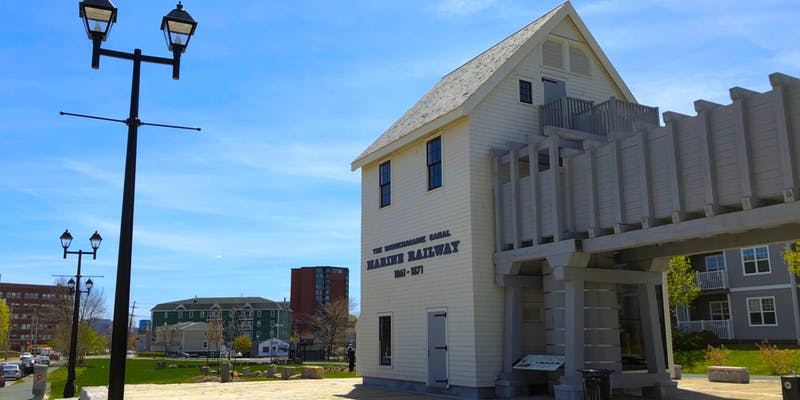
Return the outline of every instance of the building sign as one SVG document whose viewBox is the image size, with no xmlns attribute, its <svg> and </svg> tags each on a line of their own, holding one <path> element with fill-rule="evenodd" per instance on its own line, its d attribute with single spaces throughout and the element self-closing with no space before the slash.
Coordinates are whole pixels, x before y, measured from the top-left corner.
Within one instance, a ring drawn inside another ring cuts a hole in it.
<svg viewBox="0 0 800 400">
<path fill-rule="evenodd" d="M 367 270 L 371 270 L 391 266 L 403 266 L 406 262 L 415 263 L 427 259 L 457 253 L 459 250 L 460 240 L 450 240 L 451 234 L 449 230 L 444 230 L 426 235 L 422 235 L 398 242 L 389 244 L 379 247 L 373 248 L 372 253 L 376 257 L 367 261 Z M 395 269 L 394 274 L 395 278 L 420 275 L 423 273 L 423 265 L 417 265 L 406 268 Z M 414 248 L 406 249 L 413 246 Z"/>
</svg>

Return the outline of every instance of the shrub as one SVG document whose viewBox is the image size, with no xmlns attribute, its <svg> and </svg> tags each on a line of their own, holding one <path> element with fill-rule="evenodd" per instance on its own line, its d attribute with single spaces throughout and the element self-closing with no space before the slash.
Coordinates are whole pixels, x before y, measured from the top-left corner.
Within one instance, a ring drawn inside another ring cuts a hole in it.
<svg viewBox="0 0 800 400">
<path fill-rule="evenodd" d="M 731 352 L 723 344 L 718 348 L 708 344 L 705 357 L 708 361 L 708 365 L 717 366 L 723 366 L 727 364 L 727 359 Z"/>
<path fill-rule="evenodd" d="M 716 334 L 710 331 L 694 332 L 684 332 L 676 330 L 672 330 L 673 350 L 676 351 L 706 350 L 708 346 L 718 345 L 720 341 Z"/>
<path fill-rule="evenodd" d="M 791 372 L 792 356 L 792 351 L 784 349 L 782 350 L 777 348 L 774 344 L 770 345 L 766 339 L 761 343 L 756 343 L 756 345 L 762 358 L 770 369 L 772 375 L 784 375 Z"/>
</svg>

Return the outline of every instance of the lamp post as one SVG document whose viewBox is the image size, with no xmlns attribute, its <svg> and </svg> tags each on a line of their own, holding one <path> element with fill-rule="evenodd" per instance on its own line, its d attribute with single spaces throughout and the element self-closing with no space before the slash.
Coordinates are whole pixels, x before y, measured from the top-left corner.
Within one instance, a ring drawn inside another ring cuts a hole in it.
<svg viewBox="0 0 800 400">
<path fill-rule="evenodd" d="M 128 127 L 127 147 L 125 168 L 117 271 L 110 359 L 108 400 L 122 400 L 124 396 L 125 366 L 127 341 L 127 326 L 130 290 L 136 156 L 138 127 L 143 124 L 138 118 L 139 103 L 140 70 L 142 62 L 172 66 L 172 78 L 178 80 L 180 73 L 180 59 L 196 29 L 197 23 L 184 9 L 180 1 L 175 8 L 162 18 L 161 25 L 172 58 L 166 58 L 143 55 L 140 49 L 134 49 L 134 53 L 129 53 L 101 48 L 101 43 L 106 40 L 112 25 L 116 22 L 117 8 L 108 0 L 84 0 L 79 3 L 79 14 L 83 20 L 88 37 L 93 43 L 91 67 L 98 70 L 100 55 L 133 61 L 132 85 L 129 118 L 124 121 Z"/>
<path fill-rule="evenodd" d="M 79 317 L 80 299 L 82 293 L 89 293 L 93 285 L 91 278 L 86 281 L 87 290 L 83 292 L 80 288 L 81 283 L 81 268 L 82 256 L 85 254 L 91 254 L 93 259 L 96 259 L 96 254 L 102 239 L 96 230 L 89 240 L 92 248 L 92 252 L 84 252 L 83 250 L 73 251 L 67 251 L 73 238 L 69 231 L 65 230 L 60 239 L 63 249 L 63 258 L 66 259 L 68 254 L 78 254 L 77 272 L 74 278 L 70 278 L 68 285 L 71 294 L 74 294 L 74 301 L 71 333 L 70 350 L 68 364 L 68 374 L 66 383 L 63 394 L 65 398 L 70 398 L 74 397 L 75 389 L 75 371 Z"/>
</svg>

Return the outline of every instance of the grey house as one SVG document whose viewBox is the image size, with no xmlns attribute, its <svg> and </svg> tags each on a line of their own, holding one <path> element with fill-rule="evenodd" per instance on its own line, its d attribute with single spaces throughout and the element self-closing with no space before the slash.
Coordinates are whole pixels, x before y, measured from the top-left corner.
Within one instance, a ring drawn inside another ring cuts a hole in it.
<svg viewBox="0 0 800 400">
<path fill-rule="evenodd" d="M 698 271 L 696 282 L 701 289 L 701 295 L 688 307 L 679 307 L 676 314 L 677 328 L 683 331 L 713 331 L 720 339 L 755 341 L 766 339 L 775 342 L 800 342 L 800 307 L 796 277 L 787 271 L 787 266 L 783 259 L 783 252 L 788 244 L 771 244 L 695 255 L 690 258 L 693 266 Z"/>
</svg>

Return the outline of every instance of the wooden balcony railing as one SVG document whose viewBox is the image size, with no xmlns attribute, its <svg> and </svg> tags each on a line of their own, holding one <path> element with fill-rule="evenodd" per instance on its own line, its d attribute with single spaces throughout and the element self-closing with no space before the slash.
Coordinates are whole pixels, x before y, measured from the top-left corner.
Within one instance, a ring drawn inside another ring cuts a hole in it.
<svg viewBox="0 0 800 400">
<path fill-rule="evenodd" d="M 540 130 L 543 131 L 544 126 L 553 126 L 581 131 L 593 134 L 611 137 L 623 136 L 634 133 L 636 123 L 658 125 L 659 121 L 658 107 L 651 107 L 619 100 L 613 97 L 606 101 L 595 105 L 593 101 L 584 100 L 570 97 L 563 97 L 539 107 Z"/>
</svg>

